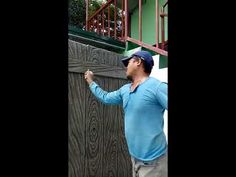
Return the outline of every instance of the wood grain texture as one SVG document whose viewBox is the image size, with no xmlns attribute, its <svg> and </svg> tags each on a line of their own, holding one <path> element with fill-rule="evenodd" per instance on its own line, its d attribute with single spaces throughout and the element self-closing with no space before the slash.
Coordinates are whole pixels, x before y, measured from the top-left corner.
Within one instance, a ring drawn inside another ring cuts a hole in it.
<svg viewBox="0 0 236 177">
<path fill-rule="evenodd" d="M 104 162 L 103 162 L 106 167 L 104 170 L 104 176 L 112 177 L 116 177 L 117 176 L 118 166 L 117 161 L 118 159 L 117 154 L 118 144 L 117 119 L 117 106 L 105 106 L 104 109 L 104 128 L 106 131 L 106 133 L 104 133 L 104 139 L 106 140 L 104 143 Z M 113 91 L 113 87 L 118 89 L 117 85 L 115 85 L 116 79 L 109 78 L 105 78 L 103 83 L 102 86 L 105 90 L 109 91 Z"/>
<path fill-rule="evenodd" d="M 86 152 L 86 176 L 94 177 L 97 176 L 102 176 L 102 166 L 101 162 L 103 157 L 102 158 L 103 139 L 102 134 L 103 136 L 102 114 L 101 103 L 99 103 L 89 90 L 86 93 L 87 100 L 86 101 L 86 106 L 85 110 L 86 116 L 86 142 L 85 146 L 87 151 Z"/>
<path fill-rule="evenodd" d="M 86 141 L 85 136 L 85 126 L 86 122 L 85 117 L 85 102 L 81 100 L 85 100 L 84 91 L 85 93 L 85 84 L 84 79 L 81 75 L 77 75 L 70 73 L 69 72 L 68 82 L 69 80 L 68 96 L 69 106 L 68 111 L 69 109 L 68 116 L 69 120 L 68 121 L 68 126 L 69 133 L 68 137 L 69 161 L 69 177 L 73 177 L 84 176 L 85 166 L 84 167 L 86 149 L 84 145 Z"/>
<path fill-rule="evenodd" d="M 68 52 L 69 60 L 69 72 L 83 73 L 88 69 L 89 69 L 94 72 L 97 76 L 103 76 L 108 77 L 125 79 L 126 77 L 125 72 L 125 68 L 122 63 L 121 60 L 124 56 L 117 54 L 113 52 L 107 51 L 103 49 L 99 49 L 92 46 L 88 46 L 80 43 L 69 40 L 69 45 L 68 43 L 69 49 L 68 48 L 69 54 Z"/>
<path fill-rule="evenodd" d="M 93 47 L 69 41 L 69 53 L 70 59 L 69 70 L 69 81 L 68 85 L 69 109 L 68 117 L 69 121 L 69 136 L 68 138 L 69 160 L 68 164 L 69 168 L 69 177 L 128 177 L 132 176 L 130 157 L 128 151 L 126 141 L 124 135 L 124 130 L 123 111 L 122 106 L 118 106 L 106 105 L 99 102 L 91 92 L 86 82 L 85 83 L 83 72 L 75 72 L 70 69 L 74 67 L 72 63 L 81 62 L 81 68 L 85 69 L 87 67 L 95 69 L 95 73 L 99 73 L 99 67 L 101 70 L 100 75 L 95 74 L 95 80 L 105 91 L 113 91 L 119 88 L 127 82 L 127 80 L 116 76 L 115 73 L 111 78 L 111 72 L 104 72 L 110 70 L 106 67 L 110 67 L 115 70 L 121 68 L 119 59 L 120 55 L 106 51 L 102 49 L 97 49 Z M 104 70 L 101 69 L 103 66 Z"/>
</svg>

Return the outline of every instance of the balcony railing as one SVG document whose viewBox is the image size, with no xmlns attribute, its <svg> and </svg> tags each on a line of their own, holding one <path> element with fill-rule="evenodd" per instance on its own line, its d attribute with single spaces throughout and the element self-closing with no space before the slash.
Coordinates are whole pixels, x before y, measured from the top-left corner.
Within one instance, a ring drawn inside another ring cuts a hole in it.
<svg viewBox="0 0 236 177">
<path fill-rule="evenodd" d="M 100 35 L 106 36 L 122 41 L 126 40 L 125 39 L 125 31 L 124 33 L 125 28 L 124 25 L 125 23 L 124 18 L 125 20 L 124 11 L 124 6 L 123 1 L 125 0 L 122 0 L 122 7 L 121 9 L 117 7 L 117 0 L 109 0 L 107 3 L 102 5 L 100 9 L 95 12 L 92 16 L 88 17 L 87 16 L 86 25 L 86 30 L 95 32 Z M 111 7 L 113 10 L 113 14 L 111 14 Z"/>
<path fill-rule="evenodd" d="M 166 11 L 168 3 L 168 1 L 162 6 L 160 15 L 161 19 L 161 26 L 162 38 L 161 49 L 166 50 L 167 50 L 165 46 L 168 44 L 168 40 L 165 40 L 165 33 L 167 29 L 165 27 L 165 18 L 169 17 L 168 16 L 168 13 Z"/>
<path fill-rule="evenodd" d="M 156 34 L 155 45 L 148 44 L 143 42 L 142 37 L 142 0 L 138 0 L 139 18 L 139 39 L 135 39 L 129 36 L 130 29 L 128 29 L 129 18 L 128 7 L 128 0 L 119 0 L 119 8 L 117 5 L 117 0 L 108 0 L 107 3 L 103 4 L 100 9 L 97 10 L 92 16 L 88 17 L 88 8 L 89 0 L 86 0 L 86 30 L 95 32 L 99 35 L 110 37 L 117 40 L 125 42 L 125 41 L 129 41 L 151 50 L 165 56 L 169 55 L 168 54 L 166 46 L 169 40 L 165 40 L 165 31 L 166 33 L 165 24 L 165 20 L 168 16 L 166 9 L 168 4 L 168 0 L 161 8 L 161 12 L 159 14 L 159 5 L 158 0 L 156 0 L 155 5 L 156 12 L 155 15 L 155 19 L 156 25 L 155 23 L 156 31 L 155 29 Z M 161 19 L 160 26 L 161 24 L 161 41 L 159 41 L 159 19 Z"/>
</svg>

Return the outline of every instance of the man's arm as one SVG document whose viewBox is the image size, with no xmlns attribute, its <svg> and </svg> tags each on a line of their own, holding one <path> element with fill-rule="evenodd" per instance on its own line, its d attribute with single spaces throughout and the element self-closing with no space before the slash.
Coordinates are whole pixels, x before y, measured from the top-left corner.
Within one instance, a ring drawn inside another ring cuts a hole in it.
<svg viewBox="0 0 236 177">
<path fill-rule="evenodd" d="M 157 98 L 159 102 L 163 107 L 164 109 L 168 110 L 168 102 L 167 104 L 168 98 L 168 84 L 163 82 L 159 85 L 156 95 L 157 95 Z"/>
<path fill-rule="evenodd" d="M 89 71 L 86 71 L 84 75 L 85 79 L 87 82 L 91 91 L 96 97 L 98 99 L 103 103 L 106 104 L 122 104 L 122 98 L 120 92 L 120 90 L 115 91 L 111 92 L 107 92 L 101 89 L 93 80 L 94 75 L 93 72 Z"/>
</svg>

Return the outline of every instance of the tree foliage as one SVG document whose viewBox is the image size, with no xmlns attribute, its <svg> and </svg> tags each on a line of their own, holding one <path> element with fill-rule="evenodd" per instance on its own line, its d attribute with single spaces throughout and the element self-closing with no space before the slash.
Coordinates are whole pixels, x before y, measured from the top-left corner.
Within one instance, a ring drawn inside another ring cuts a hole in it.
<svg viewBox="0 0 236 177">
<path fill-rule="evenodd" d="M 83 29 L 85 29 L 86 19 L 86 0 L 69 0 L 68 14 L 69 16 L 69 24 L 70 26 L 74 26 Z M 100 24 L 103 18 L 104 21 L 106 26 L 105 25 L 105 30 L 107 33 L 108 15 L 108 9 L 107 7 L 104 11 L 104 17 L 101 12 L 96 18 L 92 19 L 92 31 L 96 32 L 97 30 L 97 21 L 98 19 Z M 88 16 L 90 17 L 99 9 L 100 9 L 104 2 L 105 4 L 106 2 L 107 1 L 97 0 L 89 0 L 88 12 Z M 114 31 L 114 15 L 115 7 L 112 3 L 110 6 L 110 25 L 111 31 Z M 117 32 L 120 32 L 121 26 L 121 9 L 117 8 Z"/>
<path fill-rule="evenodd" d="M 80 28 L 82 28 L 84 26 L 86 18 L 86 7 L 85 0 L 69 0 L 68 9 L 68 11 L 69 25 L 76 26 Z"/>
</svg>

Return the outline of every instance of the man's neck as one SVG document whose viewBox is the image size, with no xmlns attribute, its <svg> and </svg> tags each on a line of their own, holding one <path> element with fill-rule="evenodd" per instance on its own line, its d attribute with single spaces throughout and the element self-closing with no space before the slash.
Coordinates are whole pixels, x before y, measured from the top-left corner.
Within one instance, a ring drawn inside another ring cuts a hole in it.
<svg viewBox="0 0 236 177">
<path fill-rule="evenodd" d="M 135 90 L 136 87 L 143 82 L 148 78 L 148 75 L 141 75 L 143 76 L 139 76 L 133 77 L 133 80 L 131 86 L 131 91 Z"/>
<path fill-rule="evenodd" d="M 134 84 L 141 82 L 144 82 L 148 77 L 148 75 L 143 75 L 139 76 L 134 76 L 132 82 Z"/>
</svg>

